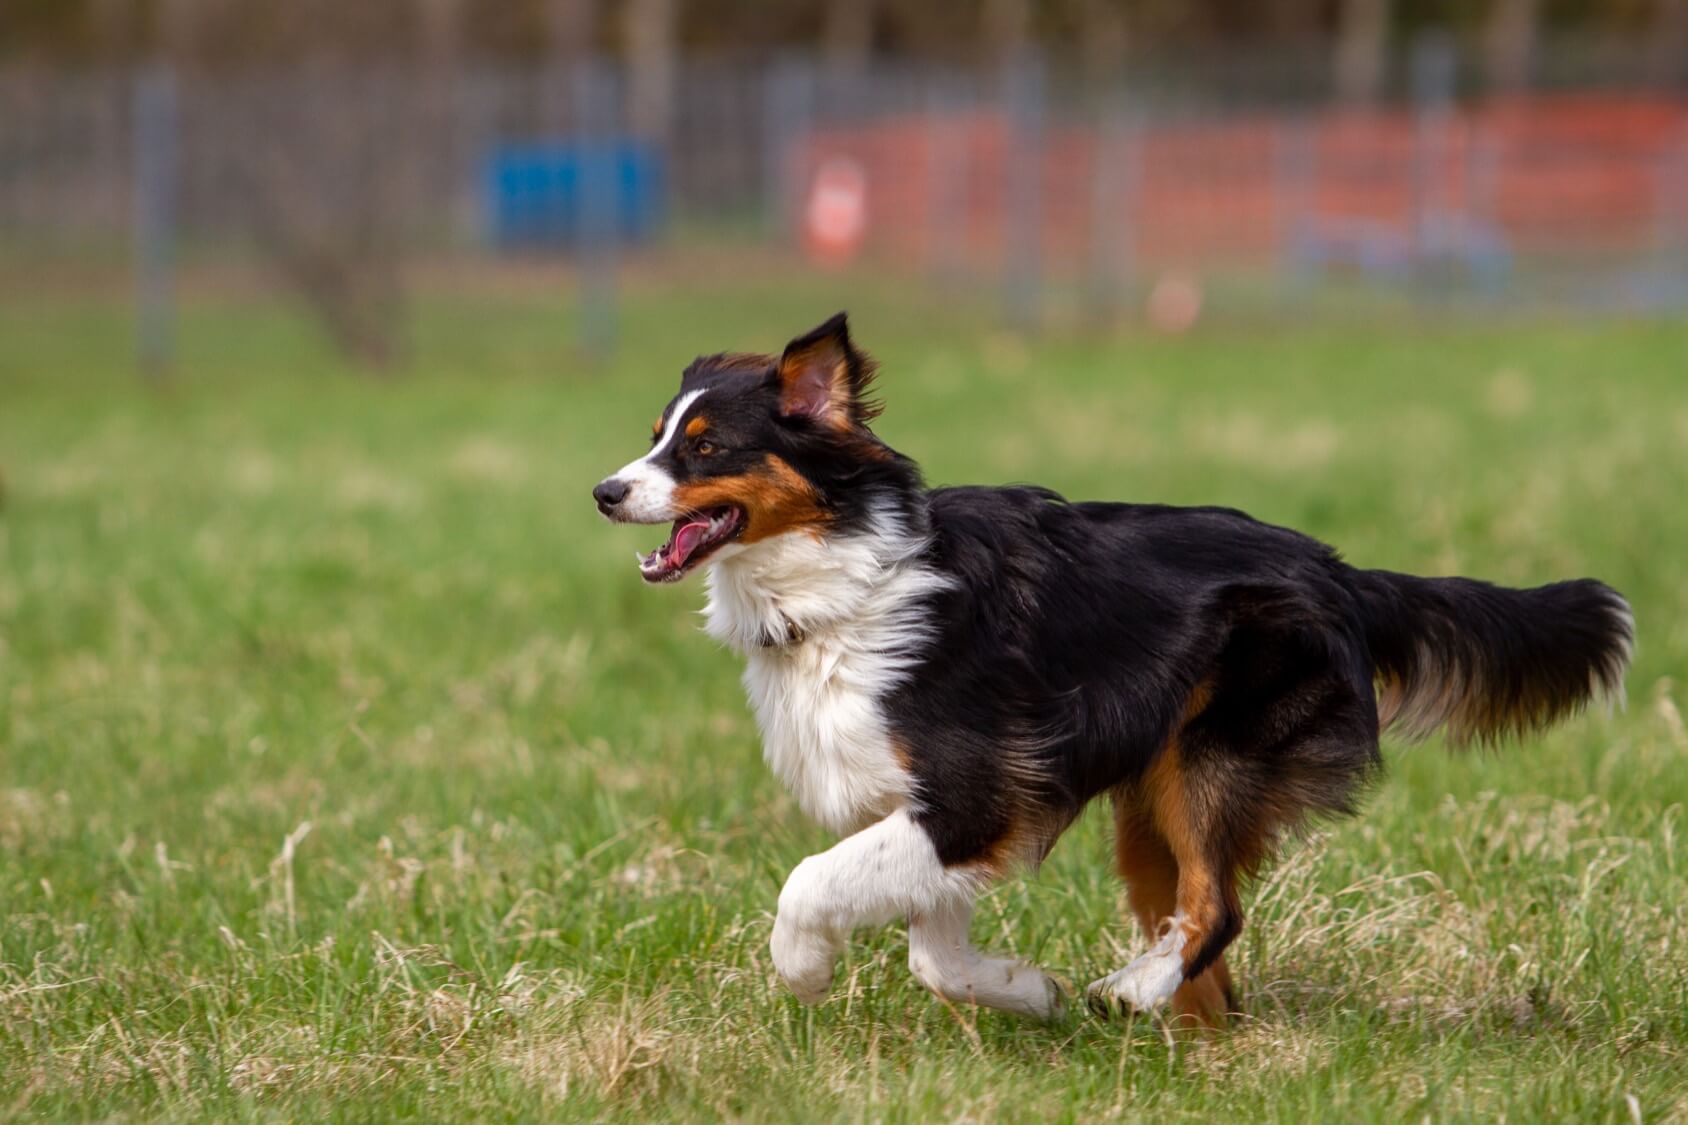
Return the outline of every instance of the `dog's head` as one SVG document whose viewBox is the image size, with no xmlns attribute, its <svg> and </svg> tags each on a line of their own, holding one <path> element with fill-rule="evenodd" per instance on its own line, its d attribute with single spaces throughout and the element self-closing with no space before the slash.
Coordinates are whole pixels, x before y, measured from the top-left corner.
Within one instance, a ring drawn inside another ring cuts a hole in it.
<svg viewBox="0 0 1688 1125">
<path fill-rule="evenodd" d="M 831 535 L 865 519 L 875 486 L 907 482 L 913 468 L 867 428 L 878 407 L 866 396 L 875 370 L 871 360 L 852 345 L 843 313 L 788 344 L 781 356 L 722 354 L 697 358 L 683 373 L 679 390 L 652 427 L 651 450 L 599 483 L 592 493 L 601 512 L 612 521 L 647 524 L 673 522 L 669 541 L 638 560 L 647 582 L 675 582 L 706 562 L 723 558 L 785 535 Z"/>
</svg>

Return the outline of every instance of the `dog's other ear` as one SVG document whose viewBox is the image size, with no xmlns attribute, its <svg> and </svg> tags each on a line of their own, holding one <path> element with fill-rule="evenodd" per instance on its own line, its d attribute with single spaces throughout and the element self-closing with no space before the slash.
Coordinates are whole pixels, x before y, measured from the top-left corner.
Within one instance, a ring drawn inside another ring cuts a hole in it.
<svg viewBox="0 0 1688 1125">
<path fill-rule="evenodd" d="M 841 430 L 866 423 L 879 414 L 879 405 L 867 397 L 876 370 L 872 360 L 853 346 L 849 337 L 846 313 L 840 312 L 813 330 L 788 344 L 779 363 L 780 411 L 785 417 L 807 417 Z"/>
</svg>

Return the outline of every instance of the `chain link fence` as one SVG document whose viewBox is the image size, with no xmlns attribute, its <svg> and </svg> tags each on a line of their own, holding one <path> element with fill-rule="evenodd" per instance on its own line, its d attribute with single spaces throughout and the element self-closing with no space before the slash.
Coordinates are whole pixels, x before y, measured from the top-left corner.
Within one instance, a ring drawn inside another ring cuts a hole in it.
<svg viewBox="0 0 1688 1125">
<path fill-rule="evenodd" d="M 1030 53 L 988 70 L 884 63 L 845 73 L 806 58 L 686 60 L 664 113 L 631 113 L 626 75 L 606 61 L 523 69 L 389 69 L 334 66 L 232 74 L 0 70 L 0 278 L 27 279 L 44 261 L 105 263 L 135 270 L 144 363 L 167 364 L 172 279 L 205 263 L 252 262 L 305 298 L 343 349 L 375 366 L 392 362 L 409 267 L 542 259 L 578 265 L 588 345 L 612 347 L 616 273 L 629 247 L 653 263 L 689 243 L 800 253 L 827 266 L 852 262 L 947 287 L 993 287 L 1012 321 L 1036 328 L 1052 303 L 1077 304 L 1103 320 L 1127 316 L 1168 277 L 1222 300 L 1296 302 L 1377 297 L 1427 307 L 1568 307 L 1629 312 L 1688 309 L 1688 98 L 1670 68 L 1638 68 L 1645 45 L 1544 45 L 1532 87 L 1493 90 L 1449 41 L 1431 38 L 1408 45 L 1391 59 L 1374 98 L 1361 105 L 1338 97 L 1326 49 L 1154 58 L 1101 81 Z"/>
</svg>

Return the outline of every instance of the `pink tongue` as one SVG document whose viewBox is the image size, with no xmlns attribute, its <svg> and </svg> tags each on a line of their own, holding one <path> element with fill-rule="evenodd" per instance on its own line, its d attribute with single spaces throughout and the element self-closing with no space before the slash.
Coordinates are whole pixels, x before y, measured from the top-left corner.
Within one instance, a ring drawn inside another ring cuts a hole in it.
<svg viewBox="0 0 1688 1125">
<path fill-rule="evenodd" d="M 693 522 L 683 526 L 674 535 L 669 555 L 670 565 L 678 566 L 683 564 L 707 532 L 708 524 L 703 522 Z"/>
</svg>

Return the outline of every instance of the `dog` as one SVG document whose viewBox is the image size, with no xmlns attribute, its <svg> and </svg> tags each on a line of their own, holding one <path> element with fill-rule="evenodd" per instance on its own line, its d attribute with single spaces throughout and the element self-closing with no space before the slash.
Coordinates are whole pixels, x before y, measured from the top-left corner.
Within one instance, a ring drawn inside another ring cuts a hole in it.
<svg viewBox="0 0 1688 1125">
<path fill-rule="evenodd" d="M 1088 1006 L 1104 1016 L 1171 1006 L 1174 1020 L 1216 1028 L 1238 1009 L 1224 953 L 1244 925 L 1238 886 L 1261 870 L 1279 841 L 1316 818 L 1348 814 L 1380 771 L 1379 732 L 1417 739 L 1441 728 L 1455 744 L 1529 733 L 1621 692 L 1633 646 L 1634 616 L 1618 592 L 1589 578 L 1518 590 L 1464 578 L 1426 578 L 1352 567 L 1320 541 L 1225 508 L 1071 501 L 1037 486 L 926 488 L 916 464 L 873 434 L 875 362 L 854 346 L 842 312 L 786 346 L 781 356 L 726 353 L 696 358 L 652 429 L 650 450 L 595 486 L 595 503 L 612 522 L 673 525 L 667 543 L 638 558 L 646 583 L 671 583 L 707 571 L 707 632 L 745 656 L 744 683 L 762 734 L 765 759 L 805 812 L 843 839 L 797 865 L 780 893 L 770 946 L 776 972 L 802 1002 L 822 1000 L 851 931 L 907 918 L 911 973 L 939 997 L 1047 1019 L 1064 1012 L 1065 991 L 1036 966 L 975 950 L 968 929 L 976 895 L 1018 869 L 1035 868 L 1091 800 L 1111 800 L 1117 865 L 1148 949 L 1086 989 Z"/>
</svg>

